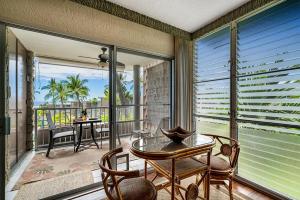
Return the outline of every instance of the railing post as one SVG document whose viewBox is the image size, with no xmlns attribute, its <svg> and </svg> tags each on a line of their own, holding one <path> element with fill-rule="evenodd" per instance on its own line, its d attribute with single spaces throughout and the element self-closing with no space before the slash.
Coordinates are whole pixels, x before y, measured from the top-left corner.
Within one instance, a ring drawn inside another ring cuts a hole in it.
<svg viewBox="0 0 300 200">
<path fill-rule="evenodd" d="M 36 152 L 38 149 L 37 141 L 38 137 L 38 117 L 37 113 L 38 113 L 37 111 L 39 110 L 35 109 L 34 110 L 34 148 Z"/>
<path fill-rule="evenodd" d="M 75 110 L 75 119 L 79 118 L 78 117 L 78 108 L 73 109 Z"/>
</svg>

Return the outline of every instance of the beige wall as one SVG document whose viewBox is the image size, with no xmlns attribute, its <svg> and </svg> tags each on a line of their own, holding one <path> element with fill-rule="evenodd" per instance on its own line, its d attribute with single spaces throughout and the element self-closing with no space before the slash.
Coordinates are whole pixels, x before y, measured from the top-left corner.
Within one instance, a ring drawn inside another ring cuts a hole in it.
<svg viewBox="0 0 300 200">
<path fill-rule="evenodd" d="M 165 56 L 174 56 L 174 37 L 169 34 L 149 28 L 145 26 L 141 25 L 95 10 L 67 0 L 0 0 L 0 21 L 4 21 L 18 24 L 58 33 L 108 44 L 114 44 L 123 47 L 155 53 Z"/>
</svg>

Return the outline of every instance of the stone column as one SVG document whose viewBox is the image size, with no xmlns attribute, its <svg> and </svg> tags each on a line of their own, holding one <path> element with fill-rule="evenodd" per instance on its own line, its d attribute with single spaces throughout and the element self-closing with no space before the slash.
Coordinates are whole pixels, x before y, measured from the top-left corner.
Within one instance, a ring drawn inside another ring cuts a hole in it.
<svg viewBox="0 0 300 200">
<path fill-rule="evenodd" d="M 34 112 L 33 108 L 34 104 L 34 78 L 35 64 L 35 60 L 34 53 L 30 51 L 27 51 L 26 54 L 27 75 L 27 81 L 26 79 L 27 86 L 26 90 L 27 94 L 26 97 L 27 97 L 26 101 L 27 101 L 26 107 L 27 111 L 26 113 L 27 115 L 26 124 L 27 128 L 26 133 L 26 148 L 27 150 L 31 150 L 33 147 L 33 141 L 32 137 L 34 125 L 33 118 Z"/>
<path fill-rule="evenodd" d="M 134 91 L 134 95 L 133 99 L 134 103 L 134 118 L 135 122 L 134 125 L 134 129 L 139 130 L 140 128 L 140 105 L 139 107 L 140 103 L 140 65 L 134 65 L 133 68 L 133 77 Z"/>
</svg>

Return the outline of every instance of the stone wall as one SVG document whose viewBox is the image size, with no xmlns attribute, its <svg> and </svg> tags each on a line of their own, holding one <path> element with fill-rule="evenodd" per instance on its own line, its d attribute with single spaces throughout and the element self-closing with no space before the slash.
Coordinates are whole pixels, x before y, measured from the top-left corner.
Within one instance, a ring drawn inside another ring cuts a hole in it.
<svg viewBox="0 0 300 200">
<path fill-rule="evenodd" d="M 170 66 L 169 68 L 170 63 L 165 61 L 166 62 L 160 62 L 154 65 L 150 66 L 144 68 L 144 93 L 143 91 L 144 97 L 144 104 L 149 105 L 144 108 L 144 119 L 147 119 L 146 123 L 146 127 L 155 130 L 159 127 L 163 127 L 168 128 L 169 109 L 170 97 Z"/>
<path fill-rule="evenodd" d="M 34 104 L 34 80 L 35 62 L 34 53 L 30 51 L 27 51 L 26 54 L 27 74 L 27 100 L 26 108 L 27 110 L 26 115 L 27 113 L 26 124 L 26 148 L 27 150 L 31 150 L 33 146 L 33 137 L 32 137 L 34 125 L 33 116 L 34 118 L 34 112 L 33 108 Z"/>
</svg>

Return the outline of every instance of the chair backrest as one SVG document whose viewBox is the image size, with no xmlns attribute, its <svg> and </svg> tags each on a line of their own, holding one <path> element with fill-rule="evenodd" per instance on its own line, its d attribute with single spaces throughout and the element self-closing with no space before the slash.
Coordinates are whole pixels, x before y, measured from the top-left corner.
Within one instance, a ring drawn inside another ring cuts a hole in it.
<svg viewBox="0 0 300 200">
<path fill-rule="evenodd" d="M 52 117 L 50 112 L 47 112 L 46 115 L 48 126 L 50 130 L 52 130 L 56 129 L 56 127 L 54 123 L 53 122 Z"/>
<path fill-rule="evenodd" d="M 169 119 L 171 118 L 167 117 L 162 117 L 164 118 L 161 118 L 157 126 L 158 127 L 153 127 L 153 130 L 152 129 L 151 132 L 153 131 L 153 133 L 153 134 L 157 136 L 160 132 L 161 134 L 161 128 L 168 128 L 170 127 L 166 126 L 166 122 L 169 126 Z"/>
<path fill-rule="evenodd" d="M 232 169 L 235 169 L 237 163 L 240 150 L 240 145 L 238 141 L 232 138 L 222 136 L 207 134 L 202 134 L 205 135 L 210 136 L 214 138 L 217 141 L 215 142 L 220 144 L 220 151 L 213 156 L 216 156 L 221 155 L 228 158 L 230 165 Z"/>
<path fill-rule="evenodd" d="M 99 166 L 103 172 L 101 173 L 102 177 L 103 185 L 107 196 L 110 200 L 114 200 L 116 199 L 112 196 L 112 192 L 114 188 L 115 189 L 117 196 L 116 200 L 117 199 L 122 199 L 122 195 L 119 187 L 119 183 L 123 180 L 128 178 L 132 178 L 139 177 L 139 170 L 129 171 L 118 171 L 113 169 L 112 166 L 111 159 L 118 153 L 120 153 L 124 150 L 121 148 L 117 148 L 117 149 L 110 151 L 102 156 L 102 157 L 99 162 Z"/>
</svg>

